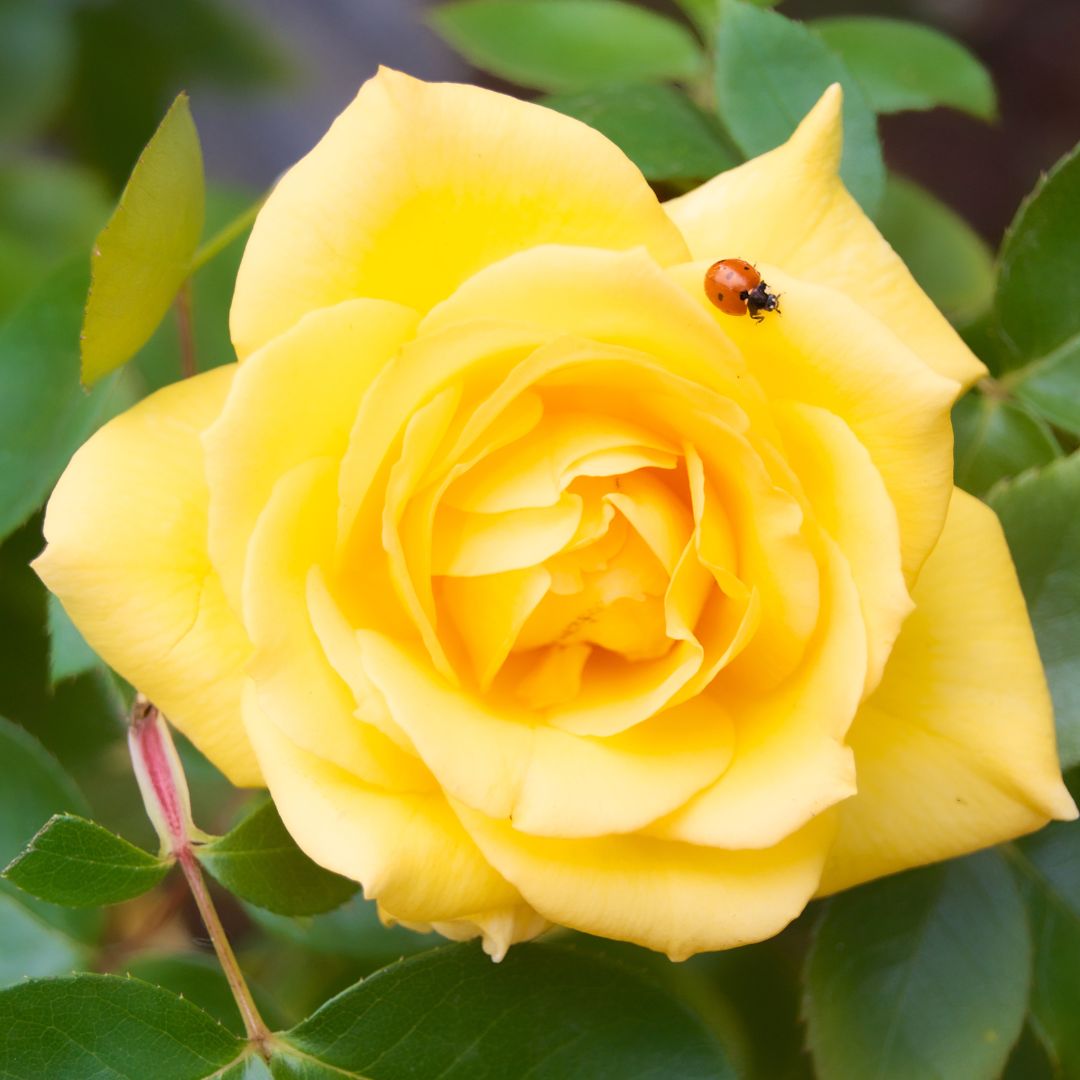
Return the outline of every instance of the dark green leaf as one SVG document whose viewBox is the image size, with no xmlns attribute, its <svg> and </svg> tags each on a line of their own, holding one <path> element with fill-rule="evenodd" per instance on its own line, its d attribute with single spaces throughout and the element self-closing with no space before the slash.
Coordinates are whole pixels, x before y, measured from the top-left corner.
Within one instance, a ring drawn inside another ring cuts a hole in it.
<svg viewBox="0 0 1080 1080">
<path fill-rule="evenodd" d="M 0 314 L 9 311 L 42 280 L 57 263 L 75 255 L 84 256 L 109 212 L 110 202 L 101 179 L 86 170 L 70 164 L 45 160 L 17 159 L 0 165 Z"/>
<path fill-rule="evenodd" d="M 168 310 L 190 270 L 190 261 L 198 244 L 204 223 L 205 193 L 201 149 L 186 95 L 181 94 L 174 102 L 136 164 L 116 210 L 98 238 L 92 261 L 93 275 L 82 331 L 82 380 L 89 385 L 128 360 L 146 343 Z"/>
<path fill-rule="evenodd" d="M 45 820 L 57 811 L 69 811 L 84 814 L 89 810 L 83 797 L 55 760 L 26 731 L 0 717 L 0 860 L 6 865 L 28 844 Z"/>
<path fill-rule="evenodd" d="M 103 665 L 50 686 L 46 590 L 28 563 L 39 553 L 44 543 L 40 529 L 40 516 L 36 516 L 0 544 L 0 712 L 29 731 L 69 770 L 86 765 L 94 779 L 100 774 L 101 754 L 123 736 L 122 705 L 114 681 Z M 56 808 L 46 807 L 41 822 Z M 129 764 L 125 772 L 134 788 Z"/>
<path fill-rule="evenodd" d="M 47 921 L 13 896 L 0 890 L 0 987 L 22 982 L 25 978 L 67 974 L 87 964 L 91 952 L 87 946 L 60 927 Z"/>
<path fill-rule="evenodd" d="M 1000 256 L 1000 270 L 995 301 L 996 324 L 1007 350 L 1006 366 L 1014 369 L 1004 378 L 1005 386 L 1051 421 L 1075 434 L 1080 434 L 1080 214 L 1080 147 L 1056 164 L 1020 208 L 1005 237 Z"/>
<path fill-rule="evenodd" d="M 701 69 L 704 57 L 689 30 L 664 17 L 618 0 L 456 0 L 437 7 L 429 16 L 437 31 L 473 64 L 519 84 L 551 91 L 571 91 L 613 83 L 693 78 Z"/>
<path fill-rule="evenodd" d="M 319 867 L 299 849 L 285 828 L 272 802 L 267 801 L 260 804 L 226 835 L 195 849 L 200 862 L 220 883 L 238 896 L 254 904 L 282 915 L 308 915 L 328 911 L 343 903 L 358 891 L 357 883 Z"/>
<path fill-rule="evenodd" d="M 721 22 L 716 38 L 716 88 L 718 113 L 741 150 L 748 155 L 758 155 L 783 143 L 829 85 L 838 81 L 844 89 L 844 141 L 841 175 L 847 187 L 868 213 L 875 214 L 881 200 L 885 176 L 875 117 L 855 79 L 836 55 L 805 25 L 741 0 L 721 0 Z"/>
<path fill-rule="evenodd" d="M 1022 1033 L 1001 1076 L 1001 1080 L 1062 1080 L 1061 1073 L 1054 1068 L 1043 1046 L 1029 1024 Z"/>
<path fill-rule="evenodd" d="M 48 623 L 50 680 L 53 684 L 101 667 L 102 661 L 86 642 L 56 597 L 50 593 L 48 600 Z"/>
<path fill-rule="evenodd" d="M 40 285 L 0 327 L 0 537 L 7 535 L 40 506 L 75 450 L 122 399 L 122 385 L 110 379 L 88 395 L 79 383 L 78 333 L 88 277 L 87 267 L 73 264 L 61 268 Z"/>
<path fill-rule="evenodd" d="M 815 20 L 811 25 L 833 51 L 840 56 L 862 87 L 872 107 L 879 113 L 930 109 L 940 105 L 949 106 L 988 120 L 996 115 L 996 97 L 990 73 L 964 46 L 936 30 L 924 25 L 890 18 L 871 16 L 851 16 Z"/>
<path fill-rule="evenodd" d="M 701 970 L 707 979 L 715 1003 L 718 999 L 733 1015 L 727 1025 L 732 1032 L 727 1043 L 740 1080 L 813 1080 L 812 1066 L 805 1047 L 805 1035 L 800 1019 L 800 969 L 805 943 L 788 931 L 779 938 L 753 945 L 697 957 L 680 967 Z M 801 926 L 794 931 L 801 934 Z"/>
<path fill-rule="evenodd" d="M 1022 900 L 1006 865 L 998 853 L 990 852 L 893 877 L 841 895 L 831 901 L 818 928 L 806 966 L 806 1001 L 809 1041 L 819 1076 L 825 1078 L 874 1077 L 878 1080 L 910 1080 L 914 1077 L 941 1077 L 950 1080 L 991 1080 L 998 1076 L 1023 1025 L 1030 980 L 1031 944 Z"/>
<path fill-rule="evenodd" d="M 1035 947 L 1034 981 L 1031 1003 L 1032 1023 L 1041 1040 L 1049 1048 L 1062 1077 L 1080 1076 L 1080 973 L 1080 826 L 1072 822 L 1054 824 L 1008 848 L 1017 870 L 1031 919 Z"/>
<path fill-rule="evenodd" d="M 170 954 L 141 954 L 124 964 L 126 973 L 145 982 L 161 987 L 190 1001 L 238 1035 L 244 1035 L 244 1024 L 234 998 L 220 966 L 213 956 L 190 952 Z M 253 985 L 249 975 L 248 982 L 261 1015 L 270 1025 L 280 1022 L 275 1009 L 258 986 Z"/>
<path fill-rule="evenodd" d="M 69 814 L 59 814 L 49 820 L 24 851 L 5 870 L 3 876 L 21 889 L 43 900 L 73 907 L 85 907 L 119 903 L 142 894 L 157 885 L 170 869 L 172 862 L 152 855 L 91 821 Z"/>
<path fill-rule="evenodd" d="M 1063 350 L 1016 372 L 1016 380 L 1006 377 L 1004 384 L 1017 398 L 1052 423 L 1074 435 L 1080 435 L 1080 344 L 1068 346 Z"/>
<path fill-rule="evenodd" d="M 59 810 L 88 814 L 85 799 L 53 758 L 26 731 L 0 718 L 0 863 L 6 865 L 26 847 L 43 821 Z M 100 935 L 102 921 L 98 912 L 71 910 L 42 902 L 15 889 L 13 885 L 0 881 L 0 895 L 6 894 L 18 902 L 42 928 L 39 938 L 49 937 L 49 950 L 58 956 L 77 957 L 82 955 L 81 943 L 92 942 Z M 19 973 L 25 975 L 42 972 L 36 958 L 31 957 L 31 966 Z M 68 970 L 69 962 L 57 960 L 58 966 L 49 970 Z"/>
<path fill-rule="evenodd" d="M 1062 455 L 1061 448 L 1046 423 L 1016 404 L 974 391 L 960 400 L 953 411 L 955 463 L 955 480 L 958 485 L 973 494 L 982 496 L 1000 481 L 1016 475 L 1030 468 L 1046 464 Z"/>
<path fill-rule="evenodd" d="M 1080 763 L 1080 657 L 1077 644 L 1080 640 L 1080 452 L 996 488 L 989 500 L 1002 522 L 1031 617 L 1054 702 L 1059 755 L 1065 768 Z"/>
<path fill-rule="evenodd" d="M 157 1080 L 205 1080 L 246 1055 L 245 1044 L 187 1000 L 138 980 L 105 975 L 79 975 L 72 978 L 30 981 L 0 992 L 0 1075 L 7 1080 Z"/>
<path fill-rule="evenodd" d="M 308 1057 L 299 1059 L 284 1054 L 274 1065 L 274 1076 L 296 1078 L 359 1076 L 380 1080 L 438 1076 L 445 1080 L 562 1080 L 573 1075 L 598 1080 L 722 1079 L 734 1076 L 721 1046 L 686 1008 L 621 964 L 559 946 L 518 945 L 496 966 L 474 945 L 455 945 L 430 952 L 389 967 L 333 999 L 282 1039 Z"/>
<path fill-rule="evenodd" d="M 881 232 L 905 262 L 922 288 L 954 324 L 962 326 L 973 321 L 989 309 L 994 287 L 993 256 L 985 242 L 959 215 L 919 185 L 891 174 L 886 180 L 885 193 L 877 219 Z"/>
<path fill-rule="evenodd" d="M 371 968 L 380 967 L 404 956 L 428 950 L 443 940 L 433 934 L 422 934 L 400 927 L 385 927 L 379 919 L 375 903 L 356 894 L 332 912 L 306 917 L 285 917 L 253 906 L 247 910 L 256 923 L 276 937 L 309 950 L 359 961 Z"/>
<path fill-rule="evenodd" d="M 600 131 L 620 147 L 649 180 L 706 179 L 739 163 L 742 159 L 733 148 L 728 147 L 712 119 L 675 88 L 661 85 L 636 85 L 632 86 L 600 88 L 576 94 L 558 95 L 545 98 L 543 104 L 579 119 Z"/>
<path fill-rule="evenodd" d="M 0 135 L 7 139 L 32 132 L 48 120 L 62 101 L 71 75 L 75 44 L 71 30 L 69 12 L 64 4 L 39 0 L 5 0 L 0 5 Z"/>
</svg>

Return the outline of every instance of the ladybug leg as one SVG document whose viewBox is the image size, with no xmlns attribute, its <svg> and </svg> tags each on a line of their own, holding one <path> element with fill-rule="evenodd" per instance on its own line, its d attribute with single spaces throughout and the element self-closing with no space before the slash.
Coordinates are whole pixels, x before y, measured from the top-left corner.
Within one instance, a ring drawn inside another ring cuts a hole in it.
<svg viewBox="0 0 1080 1080">
<path fill-rule="evenodd" d="M 756 311 L 751 311 L 750 314 L 751 319 L 756 323 L 760 323 L 764 321 L 764 315 Z"/>
</svg>

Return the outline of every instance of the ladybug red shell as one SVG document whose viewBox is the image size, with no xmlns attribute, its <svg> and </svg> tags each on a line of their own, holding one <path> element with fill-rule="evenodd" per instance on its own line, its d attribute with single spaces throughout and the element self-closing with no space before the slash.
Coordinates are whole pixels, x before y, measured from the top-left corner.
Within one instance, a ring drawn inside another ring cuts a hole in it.
<svg viewBox="0 0 1080 1080">
<path fill-rule="evenodd" d="M 779 295 L 770 292 L 757 269 L 745 260 L 737 258 L 728 258 L 716 262 L 707 270 L 704 281 L 705 292 L 711 303 L 726 314 L 734 316 L 750 315 L 755 322 L 763 321 L 763 311 L 778 311 Z"/>
</svg>

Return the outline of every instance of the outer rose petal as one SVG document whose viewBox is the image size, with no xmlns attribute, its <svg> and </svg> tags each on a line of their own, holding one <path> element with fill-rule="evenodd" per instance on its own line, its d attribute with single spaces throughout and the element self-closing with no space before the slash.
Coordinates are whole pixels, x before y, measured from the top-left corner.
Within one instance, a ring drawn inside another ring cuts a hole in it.
<svg viewBox="0 0 1080 1080">
<path fill-rule="evenodd" d="M 735 947 L 775 935 L 802 911 L 818 883 L 834 825 L 830 810 L 770 849 L 732 852 L 634 835 L 568 840 L 530 836 L 516 831 L 513 826 L 453 803 L 463 823 L 492 864 L 520 889 L 525 900 L 553 923 L 646 946 L 680 961 L 698 952 Z"/>
<path fill-rule="evenodd" d="M 914 592 L 916 608 L 903 627 L 879 688 L 861 709 L 848 737 L 856 758 L 858 794 L 839 808 L 840 828 L 824 874 L 822 892 L 827 893 L 912 866 L 960 855 L 1040 828 L 1049 818 L 1072 819 L 1077 811 L 1061 779 L 1055 747 L 1052 708 L 1025 604 L 1001 529 L 992 510 L 957 489 L 940 543 L 926 563 Z"/>
<path fill-rule="evenodd" d="M 424 311 L 480 268 L 509 254 L 545 243 L 566 243 L 620 249 L 644 246 L 664 265 L 687 258 L 686 246 L 639 172 L 619 150 L 593 129 L 553 111 L 471 86 L 424 83 L 385 68 L 367 83 L 317 146 L 281 180 L 258 217 L 239 272 L 231 317 L 233 339 L 241 359 L 314 309 L 362 296 L 390 299 Z"/>
<path fill-rule="evenodd" d="M 155 701 L 174 723 L 238 785 L 261 785 L 261 774 L 243 729 L 240 713 L 241 672 L 251 650 L 246 635 L 226 601 L 206 548 L 208 498 L 200 436 L 220 411 L 236 370 L 234 366 L 219 368 L 160 390 L 106 425 L 79 450 L 59 482 L 49 504 L 44 528 L 50 545 L 34 565 L 44 582 L 59 598 L 86 638 L 108 663 Z"/>
<path fill-rule="evenodd" d="M 245 718 L 271 793 L 287 829 L 304 851 L 319 864 L 363 883 L 366 897 L 377 898 L 384 913 L 401 921 L 425 924 L 466 920 L 485 932 L 485 947 L 497 957 L 516 939 L 534 936 L 537 924 L 521 917 L 521 900 L 517 891 L 494 871 L 461 827 L 442 795 L 396 794 L 364 783 L 329 762 L 298 747 L 262 714 L 250 685 L 243 698 Z"/>
<path fill-rule="evenodd" d="M 843 186 L 838 173 L 842 141 L 840 86 L 833 84 L 784 145 L 720 175 L 690 193 L 665 203 L 665 209 L 679 226 L 696 258 L 716 259 L 733 256 L 779 265 L 789 274 L 825 284 L 844 292 L 884 323 L 934 370 L 968 386 L 986 371 L 911 276 L 910 272 Z"/>
</svg>

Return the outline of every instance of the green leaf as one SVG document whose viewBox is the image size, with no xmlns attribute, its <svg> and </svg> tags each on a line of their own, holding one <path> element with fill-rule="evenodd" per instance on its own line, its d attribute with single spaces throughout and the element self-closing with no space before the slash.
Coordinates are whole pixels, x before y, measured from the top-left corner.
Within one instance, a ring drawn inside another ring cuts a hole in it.
<svg viewBox="0 0 1080 1080">
<path fill-rule="evenodd" d="M 127 961 L 124 969 L 127 974 L 150 984 L 161 987 L 192 1002 L 237 1035 L 244 1035 L 244 1023 L 222 969 L 213 956 L 189 952 L 168 954 L 143 953 Z M 257 985 L 246 976 L 260 1013 L 269 1024 L 280 1022 L 276 1009 Z"/>
<path fill-rule="evenodd" d="M 111 201 L 100 178 L 87 170 L 67 163 L 36 159 L 15 159 L 0 165 L 0 312 L 5 314 L 36 286 L 58 262 L 89 250 L 96 235 L 108 215 Z"/>
<path fill-rule="evenodd" d="M 727 1025 L 732 1033 L 727 1043 L 738 1076 L 743 1080 L 813 1080 L 813 1073 L 800 1020 L 800 964 L 804 951 L 804 942 L 797 936 L 803 929 L 797 926 L 780 937 L 756 944 L 697 957 L 674 970 L 697 969 L 705 973 L 714 1003 L 718 997 L 734 1015 Z"/>
<path fill-rule="evenodd" d="M 0 714 L 23 726 L 68 770 L 86 765 L 91 778 L 102 774 L 102 754 L 124 734 L 123 707 L 113 679 L 103 666 L 50 686 L 49 669 L 49 645 L 46 632 L 47 592 L 29 563 L 43 548 L 40 516 L 36 515 L 0 545 Z M 57 807 L 48 805 L 35 824 L 40 825 Z M 131 778 L 130 765 L 125 765 L 126 777 Z M 23 843 L 29 839 L 29 833 L 20 838 Z"/>
<path fill-rule="evenodd" d="M 1031 920 L 1036 947 L 1031 1005 L 1032 1025 L 1064 1077 L 1080 1076 L 1080 968 L 1080 826 L 1073 822 L 1052 824 L 1007 849 L 1019 877 Z"/>
<path fill-rule="evenodd" d="M 135 979 L 104 975 L 80 975 L 69 978 L 30 981 L 0 992 L 0 1075 L 7 1080 L 140 1080 L 202 1080 L 218 1074 L 247 1055 L 245 1044 L 189 1001 Z"/>
<path fill-rule="evenodd" d="M 877 221 L 879 229 L 908 266 L 916 280 L 954 325 L 962 326 L 972 322 L 990 308 L 994 286 L 993 255 L 984 241 L 958 214 L 919 185 L 896 175 L 888 175 Z"/>
<path fill-rule="evenodd" d="M 1080 763 L 1080 664 L 1077 657 L 1077 643 L 1080 639 L 1080 452 L 996 488 L 988 500 L 1001 519 L 1026 600 L 1053 697 L 1059 754 L 1064 768 Z"/>
<path fill-rule="evenodd" d="M 1080 434 L 1080 194 L 1080 146 L 1058 162 L 1020 207 L 1005 237 L 999 259 L 1000 269 L 994 307 L 997 327 L 1006 348 L 1005 366 L 1012 369 L 1003 381 L 1008 389 L 1047 419 L 1074 434 Z"/>
<path fill-rule="evenodd" d="M 76 45 L 70 23 L 71 15 L 64 4 L 39 0 L 5 0 L 0 5 L 0 136 L 6 140 L 31 133 L 48 121 L 62 101 L 72 73 Z"/>
<path fill-rule="evenodd" d="M 358 891 L 357 883 L 326 870 L 314 863 L 297 846 L 285 828 L 272 802 L 266 801 L 261 803 L 226 835 L 196 848 L 197 858 L 218 882 L 241 898 L 274 912 L 286 915 L 308 915 L 328 911 L 343 903 Z"/>
<path fill-rule="evenodd" d="M 380 967 L 404 956 L 428 950 L 444 940 L 433 934 L 423 934 L 398 926 L 386 927 L 379 919 L 375 902 L 356 894 L 336 909 L 315 916 L 289 917 L 275 914 L 254 906 L 246 909 L 256 923 L 275 937 L 306 949 L 362 962 L 370 968 Z"/>
<path fill-rule="evenodd" d="M 835 897 L 828 905 L 807 959 L 805 1012 L 810 1046 L 819 1075 L 824 1078 L 874 1077 L 878 1080 L 910 1080 L 914 1077 L 946 1077 L 950 1080 L 993 1080 L 1001 1071 L 1024 1022 L 1030 978 L 1031 944 L 1022 900 L 1006 864 L 997 852 L 986 853 L 889 878 Z"/>
<path fill-rule="evenodd" d="M 2 875 L 21 889 L 43 900 L 72 907 L 85 907 L 119 903 L 144 893 L 159 883 L 171 868 L 172 861 L 156 857 L 93 822 L 71 814 L 59 814 L 51 818 L 32 840 L 28 848 L 5 869 Z"/>
<path fill-rule="evenodd" d="M 26 847 L 44 820 L 60 810 L 86 814 L 90 811 L 82 795 L 59 765 L 31 735 L 0 717 L 0 864 L 6 865 Z M 77 943 L 94 942 L 100 934 L 103 922 L 96 911 L 75 911 L 42 902 L 0 880 L 0 893 L 12 896 L 40 922 L 64 935 L 63 948 L 70 952 L 80 951 Z"/>
<path fill-rule="evenodd" d="M 13 896 L 0 890 L 0 987 L 18 983 L 28 978 L 66 974 L 87 964 L 91 952 L 86 945 L 61 928 L 47 921 Z"/>
<path fill-rule="evenodd" d="M 85 265 L 64 265 L 40 285 L 0 327 L 0 537 L 6 536 L 40 506 L 77 448 L 117 405 L 123 388 L 112 379 L 87 394 L 79 383 L 78 334 L 88 275 Z"/>
<path fill-rule="evenodd" d="M 739 163 L 743 159 L 734 149 L 729 147 L 712 119 L 675 88 L 661 85 L 634 85 L 630 86 L 600 88 L 576 94 L 556 95 L 543 99 L 543 104 L 583 121 L 598 130 L 618 145 L 649 180 L 706 179 Z"/>
<path fill-rule="evenodd" d="M 735 1077 L 721 1046 L 688 1009 L 623 965 L 563 946 L 518 945 L 496 966 L 474 945 L 450 945 L 386 968 L 333 999 L 282 1038 L 282 1055 L 273 1062 L 274 1077 L 304 1078 L 353 1076 L 382 1080 L 440 1076 L 443 1080 L 563 1080 L 571 1075 L 600 1080 L 636 1080 L 677 1077 L 681 1080 L 722 1080 Z M 293 1057 L 289 1046 L 307 1057 Z"/>
<path fill-rule="evenodd" d="M 998 483 L 1028 469 L 1046 464 L 1062 456 L 1061 448 L 1048 426 L 1019 405 L 974 390 L 959 401 L 953 411 L 955 466 L 955 483 L 973 494 L 982 496 Z"/>
<path fill-rule="evenodd" d="M 148 340 L 168 310 L 189 273 L 191 258 L 197 247 L 204 223 L 205 193 L 201 149 L 185 93 L 177 97 L 138 160 L 114 214 L 98 238 L 92 261 L 93 278 L 87 302 L 82 334 L 82 379 L 88 386 L 132 357 Z"/>
<path fill-rule="evenodd" d="M 458 0 L 438 6 L 429 17 L 435 29 L 471 63 L 521 85 L 551 91 L 571 91 L 614 83 L 693 78 L 703 68 L 702 52 L 690 32 L 678 23 L 620 0 Z"/>
<path fill-rule="evenodd" d="M 54 594 L 48 594 L 48 624 L 50 681 L 54 684 L 101 667 L 102 661 L 87 643 Z"/>
<path fill-rule="evenodd" d="M 1001 1076 L 1001 1080 L 1061 1080 L 1061 1072 L 1055 1069 L 1049 1058 L 1045 1049 L 1029 1024 L 1024 1029 Z"/>
<path fill-rule="evenodd" d="M 837 56 L 805 25 L 741 0 L 721 0 L 721 22 L 716 37 L 716 92 L 718 113 L 740 149 L 750 157 L 774 148 L 786 140 L 829 85 L 838 81 L 844 89 L 844 141 L 841 174 L 845 184 L 867 213 L 874 215 L 881 201 L 885 176 L 875 116 L 853 76 Z"/>
<path fill-rule="evenodd" d="M 929 109 L 939 106 L 950 106 L 986 120 L 995 118 L 997 108 L 995 91 L 990 74 L 978 59 L 961 44 L 929 26 L 896 19 L 872 16 L 819 18 L 810 25 L 845 63 L 862 87 L 872 107 L 879 113 Z"/>
<path fill-rule="evenodd" d="M 233 288 L 248 234 L 246 230 L 239 233 L 218 255 L 196 270 L 191 280 L 195 351 L 200 371 L 235 361 L 228 326 L 229 310 Z M 137 372 L 144 381 L 149 392 L 176 381 L 181 368 L 178 331 L 174 311 L 168 314 L 128 369 Z M 249 190 L 228 188 L 211 185 L 207 191 L 206 222 L 207 244 L 239 216 L 247 213 L 257 196 Z M 196 253 L 196 262 L 204 251 L 201 246 Z"/>
<path fill-rule="evenodd" d="M 674 0 L 699 29 L 707 40 L 711 40 L 720 17 L 720 7 L 722 0 Z M 781 0 L 749 0 L 760 7 L 776 7 Z"/>
</svg>

